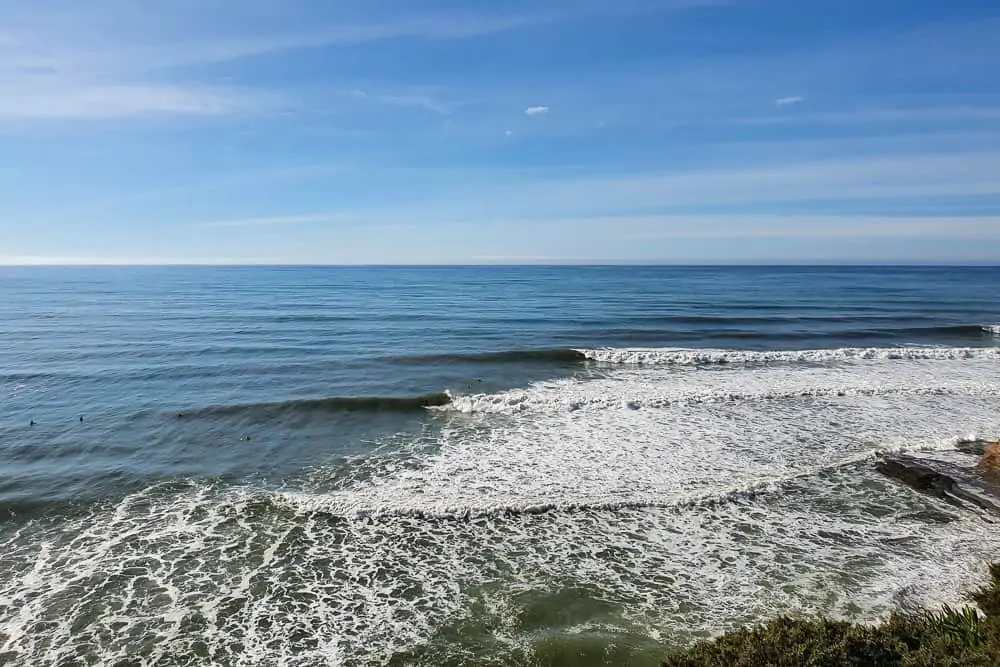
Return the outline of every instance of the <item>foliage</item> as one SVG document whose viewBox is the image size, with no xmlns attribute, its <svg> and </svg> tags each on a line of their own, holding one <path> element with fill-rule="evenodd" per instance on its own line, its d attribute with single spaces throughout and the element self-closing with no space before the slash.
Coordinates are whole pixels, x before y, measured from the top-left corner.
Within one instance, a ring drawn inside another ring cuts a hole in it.
<svg viewBox="0 0 1000 667">
<path fill-rule="evenodd" d="M 806 620 L 783 617 L 758 627 L 739 630 L 671 655 L 664 660 L 663 667 L 870 667 L 1000 667 L 1000 563 L 990 566 L 991 583 L 967 596 L 980 608 L 965 607 L 957 609 L 946 606 L 940 610 L 918 614 L 896 614 L 877 627 L 823 619 Z"/>
</svg>

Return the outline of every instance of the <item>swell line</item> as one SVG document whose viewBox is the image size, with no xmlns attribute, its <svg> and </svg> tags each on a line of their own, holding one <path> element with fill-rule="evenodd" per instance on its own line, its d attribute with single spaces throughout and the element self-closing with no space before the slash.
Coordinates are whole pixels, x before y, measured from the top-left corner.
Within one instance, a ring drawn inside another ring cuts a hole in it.
<svg viewBox="0 0 1000 667">
<path fill-rule="evenodd" d="M 533 362 L 578 362 L 586 360 L 586 356 L 583 352 L 573 349 L 563 348 L 531 350 L 533 349 L 488 352 L 401 356 L 386 357 L 382 359 L 394 364 L 405 365 L 432 365 L 454 363 L 510 363 Z"/>
<path fill-rule="evenodd" d="M 236 415 L 246 413 L 271 414 L 280 414 L 322 411 L 331 412 L 416 412 L 432 407 L 441 407 L 451 402 L 452 396 L 448 393 L 442 392 L 415 396 L 403 397 L 379 396 L 335 397 L 313 399 L 300 399 L 279 402 L 212 406 L 179 413 L 178 417 L 202 417 L 226 415 Z"/>
</svg>

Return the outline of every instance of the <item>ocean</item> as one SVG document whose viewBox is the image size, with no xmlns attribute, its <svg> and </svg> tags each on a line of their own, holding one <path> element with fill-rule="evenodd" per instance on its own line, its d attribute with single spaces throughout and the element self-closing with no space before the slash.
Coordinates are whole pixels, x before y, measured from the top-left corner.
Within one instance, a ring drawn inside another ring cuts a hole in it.
<svg viewBox="0 0 1000 667">
<path fill-rule="evenodd" d="M 0 268 L 0 665 L 656 665 L 665 650 L 778 614 L 816 614 L 871 622 L 897 609 L 957 600 L 1000 552 L 1000 531 L 977 515 L 952 508 L 879 476 L 873 465 L 879 453 L 953 449 L 963 438 L 1000 438 L 1000 268 L 978 267 L 619 267 L 289 268 Z"/>
</svg>

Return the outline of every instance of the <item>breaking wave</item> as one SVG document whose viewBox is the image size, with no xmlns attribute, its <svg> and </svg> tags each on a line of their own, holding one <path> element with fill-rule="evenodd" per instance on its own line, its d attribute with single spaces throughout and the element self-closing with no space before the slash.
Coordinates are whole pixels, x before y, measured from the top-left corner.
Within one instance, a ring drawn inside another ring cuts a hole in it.
<svg viewBox="0 0 1000 667">
<path fill-rule="evenodd" d="M 952 360 L 975 359 L 1000 359 L 1000 348 L 981 348 L 895 347 L 891 348 L 847 348 L 781 351 L 759 351 L 711 349 L 665 348 L 619 348 L 585 349 L 580 351 L 587 359 L 607 363 L 641 365 L 682 365 L 800 363 L 826 363 L 855 360 Z"/>
</svg>

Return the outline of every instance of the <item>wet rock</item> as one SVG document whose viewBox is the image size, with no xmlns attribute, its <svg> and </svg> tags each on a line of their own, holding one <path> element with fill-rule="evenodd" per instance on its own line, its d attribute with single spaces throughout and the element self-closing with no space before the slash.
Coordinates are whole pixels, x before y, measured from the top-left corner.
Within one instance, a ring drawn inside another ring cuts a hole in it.
<svg viewBox="0 0 1000 667">
<path fill-rule="evenodd" d="M 987 494 L 970 491 L 957 481 L 953 471 L 945 472 L 931 467 L 934 461 L 923 459 L 919 460 L 908 456 L 896 456 L 883 459 L 876 464 L 876 470 L 882 474 L 899 481 L 922 493 L 936 497 L 957 507 L 983 511 L 1000 518 L 1000 498 L 992 498 Z"/>
<path fill-rule="evenodd" d="M 929 524 L 942 524 L 951 523 L 958 520 L 957 516 L 952 514 L 934 509 L 927 509 L 903 515 L 901 518 L 917 521 Z"/>
<path fill-rule="evenodd" d="M 955 448 L 958 451 L 967 454 L 978 456 L 983 456 L 991 445 L 998 444 L 983 440 L 966 440 L 958 443 Z"/>
<path fill-rule="evenodd" d="M 983 476 L 995 482 L 1000 482 L 1000 442 L 990 444 L 985 448 L 977 468 Z"/>
</svg>

